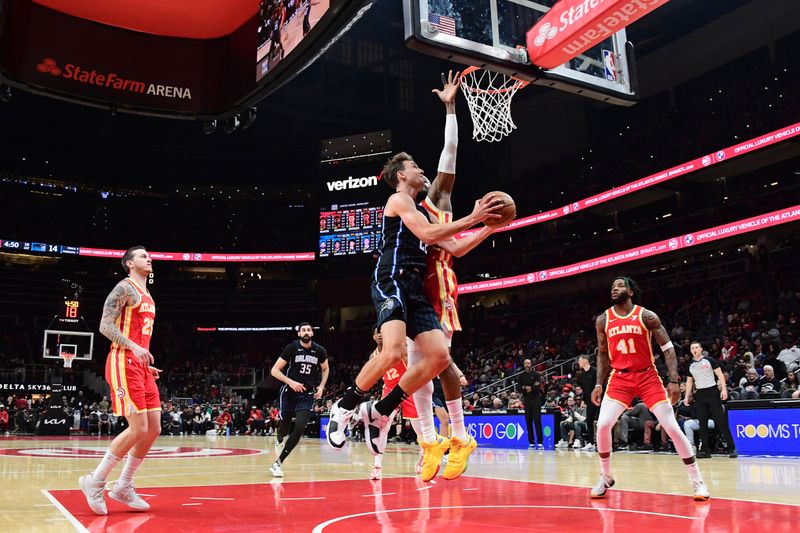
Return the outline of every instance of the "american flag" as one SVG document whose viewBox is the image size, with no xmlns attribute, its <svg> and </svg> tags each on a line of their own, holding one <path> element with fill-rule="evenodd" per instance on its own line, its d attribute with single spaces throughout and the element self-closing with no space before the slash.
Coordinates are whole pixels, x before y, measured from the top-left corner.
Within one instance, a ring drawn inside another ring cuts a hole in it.
<svg viewBox="0 0 800 533">
<path fill-rule="evenodd" d="M 428 15 L 428 19 L 432 26 L 438 30 L 439 32 L 454 36 L 456 35 L 455 28 L 455 20 L 452 18 L 447 16 L 430 13 Z"/>
</svg>

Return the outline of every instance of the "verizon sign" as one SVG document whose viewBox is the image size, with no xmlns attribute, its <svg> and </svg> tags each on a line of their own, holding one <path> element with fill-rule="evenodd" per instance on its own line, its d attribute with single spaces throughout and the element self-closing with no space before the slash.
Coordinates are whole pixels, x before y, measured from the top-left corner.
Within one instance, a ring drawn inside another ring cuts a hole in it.
<svg viewBox="0 0 800 533">
<path fill-rule="evenodd" d="M 326 182 L 329 192 L 354 189 L 370 187 L 378 185 L 378 176 L 372 176 L 357 178 L 351 176 L 346 179 Z"/>
<path fill-rule="evenodd" d="M 530 59 L 535 65 L 548 69 L 558 67 L 574 57 L 600 43 L 622 29 L 669 1 L 670 0 L 561 0 L 527 32 L 527 47 Z"/>
</svg>

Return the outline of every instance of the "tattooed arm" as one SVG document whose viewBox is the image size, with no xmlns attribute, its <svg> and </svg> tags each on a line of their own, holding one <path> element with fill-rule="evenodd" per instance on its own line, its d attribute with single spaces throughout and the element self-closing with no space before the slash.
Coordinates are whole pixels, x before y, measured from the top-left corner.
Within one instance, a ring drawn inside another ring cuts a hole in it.
<svg viewBox="0 0 800 533">
<path fill-rule="evenodd" d="M 653 334 L 653 338 L 660 347 L 670 345 L 665 349 L 661 348 L 667 368 L 670 382 L 668 387 L 670 398 L 673 404 L 679 400 L 680 396 L 680 392 L 679 388 L 680 378 L 677 368 L 678 368 L 676 352 L 670 340 L 668 333 L 660 321 L 659 317 L 652 311 L 644 309 L 642 313 L 642 319 L 645 325 Z"/>
<path fill-rule="evenodd" d="M 139 346 L 124 335 L 117 326 L 116 323 L 126 305 L 131 304 L 136 304 L 140 297 L 129 283 L 122 281 L 116 285 L 107 298 L 105 302 L 99 329 L 101 333 L 114 343 L 122 347 L 131 351 L 141 364 L 146 366 L 155 361 L 149 351 Z"/>
<path fill-rule="evenodd" d="M 606 384 L 609 367 L 608 344 L 605 330 L 606 324 L 606 312 L 597 317 L 596 322 L 597 344 L 597 381 L 591 396 L 592 402 L 596 405 L 600 405 L 603 393 L 603 388 Z"/>
</svg>

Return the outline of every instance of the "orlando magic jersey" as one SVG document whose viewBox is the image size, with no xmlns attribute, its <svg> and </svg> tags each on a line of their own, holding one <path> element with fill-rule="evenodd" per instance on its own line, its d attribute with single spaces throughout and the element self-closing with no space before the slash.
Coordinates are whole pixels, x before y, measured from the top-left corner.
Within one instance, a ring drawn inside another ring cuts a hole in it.
<svg viewBox="0 0 800 533">
<path fill-rule="evenodd" d="M 312 341 L 311 348 L 305 348 L 298 339 L 287 345 L 279 357 L 289 362 L 284 372 L 286 376 L 293 380 L 303 384 L 307 390 L 312 392 L 321 383 L 321 364 L 327 360 L 327 353 L 324 347 Z"/>
<path fill-rule="evenodd" d="M 405 226 L 400 216 L 388 216 L 384 215 L 382 225 L 382 236 L 380 246 L 380 256 L 376 266 L 374 279 L 379 280 L 391 277 L 400 269 L 417 269 L 418 273 L 424 272 L 426 262 L 427 246 L 423 243 Z M 421 206 L 415 205 L 416 209 L 427 219 L 427 214 Z"/>
</svg>

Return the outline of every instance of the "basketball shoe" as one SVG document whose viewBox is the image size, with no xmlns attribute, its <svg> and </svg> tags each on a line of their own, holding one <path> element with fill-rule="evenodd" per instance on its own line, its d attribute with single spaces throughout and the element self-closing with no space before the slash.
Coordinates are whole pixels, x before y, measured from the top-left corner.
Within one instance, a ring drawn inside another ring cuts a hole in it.
<svg viewBox="0 0 800 533">
<path fill-rule="evenodd" d="M 601 475 L 597 483 L 591 490 L 591 498 L 595 499 L 604 498 L 608 489 L 612 487 L 615 483 L 614 479 L 610 477 L 607 477 L 601 474 Z"/>
<path fill-rule="evenodd" d="M 95 482 L 92 473 L 80 477 L 79 481 L 79 485 L 86 498 L 87 503 L 93 512 L 98 515 L 107 515 L 108 513 L 106 503 L 104 497 L 105 482 Z"/>
<path fill-rule="evenodd" d="M 276 461 L 272 463 L 269 470 L 273 477 L 280 477 L 280 478 L 284 477 L 284 474 L 282 470 L 280 461 L 276 459 Z"/>
<path fill-rule="evenodd" d="M 692 485 L 694 490 L 693 499 L 697 501 L 706 501 L 710 499 L 710 493 L 707 487 L 703 481 L 692 481 Z"/>
<path fill-rule="evenodd" d="M 450 452 L 448 456 L 448 460 L 443 473 L 443 478 L 447 480 L 452 480 L 457 478 L 463 474 L 467 469 L 469 456 L 477 447 L 477 443 L 471 435 L 467 435 L 467 439 L 463 441 L 455 437 L 450 437 Z"/>
<path fill-rule="evenodd" d="M 333 448 L 338 450 L 342 448 L 346 441 L 346 435 L 345 431 L 350 421 L 355 414 L 355 410 L 347 410 L 339 407 L 338 401 L 331 406 L 330 412 L 330 416 L 326 430 L 328 444 Z"/>
<path fill-rule="evenodd" d="M 124 504 L 133 509 L 139 511 L 146 511 L 150 509 L 150 505 L 139 496 L 135 491 L 133 484 L 123 485 L 117 482 L 112 489 L 108 493 L 110 498 Z"/>
<path fill-rule="evenodd" d="M 389 428 L 389 417 L 383 415 L 376 411 L 373 405 L 377 402 L 371 401 L 361 403 L 360 410 L 360 415 L 364 423 L 366 444 L 371 453 L 374 455 L 382 454 L 385 450 Z"/>
<path fill-rule="evenodd" d="M 437 435 L 437 439 L 430 443 L 421 441 L 419 443 L 424 453 L 422 470 L 421 475 L 421 479 L 426 482 L 432 480 L 436 475 L 440 469 L 443 456 L 450 448 L 450 439 Z"/>
</svg>

